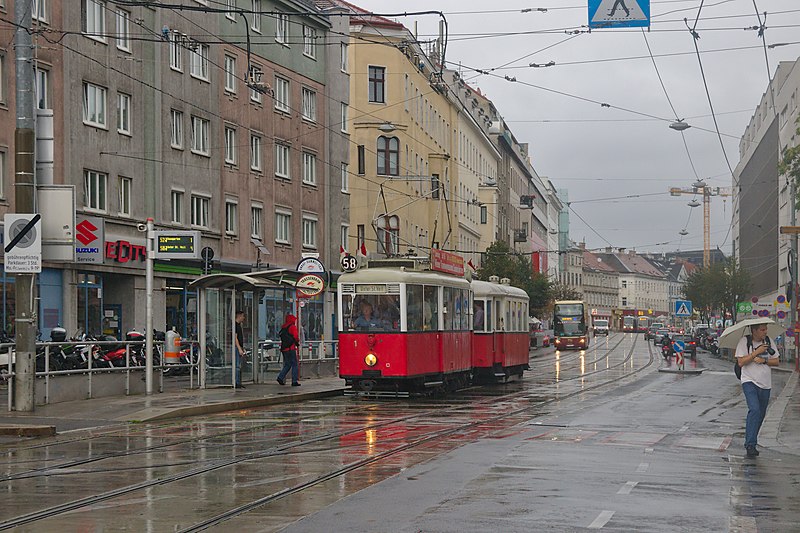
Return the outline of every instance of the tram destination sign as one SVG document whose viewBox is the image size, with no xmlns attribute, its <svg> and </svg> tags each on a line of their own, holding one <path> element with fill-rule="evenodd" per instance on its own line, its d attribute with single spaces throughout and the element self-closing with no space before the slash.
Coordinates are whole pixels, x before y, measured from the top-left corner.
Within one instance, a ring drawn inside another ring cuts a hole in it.
<svg viewBox="0 0 800 533">
<path fill-rule="evenodd" d="M 199 231 L 185 231 L 161 230 L 155 232 L 155 252 L 154 257 L 158 259 L 200 259 L 200 236 Z"/>
<path fill-rule="evenodd" d="M 453 275 L 463 277 L 464 275 L 464 258 L 458 255 L 433 248 L 431 251 L 431 269 Z"/>
</svg>

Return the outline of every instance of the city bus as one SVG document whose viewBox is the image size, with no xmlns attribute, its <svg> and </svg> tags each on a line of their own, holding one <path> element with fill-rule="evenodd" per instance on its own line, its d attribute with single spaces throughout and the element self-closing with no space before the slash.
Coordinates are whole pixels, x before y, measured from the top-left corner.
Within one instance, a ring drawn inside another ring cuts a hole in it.
<svg viewBox="0 0 800 533">
<path fill-rule="evenodd" d="M 554 344 L 557 350 L 572 348 L 581 350 L 587 348 L 589 343 L 588 326 L 588 318 L 586 306 L 583 301 L 572 300 L 568 301 L 556 301 L 554 304 L 554 318 L 553 322 L 554 338 Z"/>
</svg>

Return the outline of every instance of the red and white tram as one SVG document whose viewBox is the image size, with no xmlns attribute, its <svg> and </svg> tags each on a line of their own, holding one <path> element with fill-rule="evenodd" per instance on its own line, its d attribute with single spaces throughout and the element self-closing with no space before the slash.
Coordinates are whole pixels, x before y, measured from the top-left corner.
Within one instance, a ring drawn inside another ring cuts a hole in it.
<svg viewBox="0 0 800 533">
<path fill-rule="evenodd" d="M 500 280 L 493 276 L 489 282 L 473 280 L 471 284 L 473 292 L 473 331 L 472 362 L 473 380 L 478 381 L 505 380 L 514 375 L 522 377 L 523 371 L 529 369 L 528 294 L 524 291 L 509 284 L 507 279 Z"/>
<path fill-rule="evenodd" d="M 474 374 L 496 378 L 521 374 L 528 361 L 527 326 L 527 297 L 523 291 L 500 283 L 470 282 L 452 268 L 446 269 L 454 274 L 432 270 L 427 262 L 413 257 L 368 262 L 370 267 L 342 275 L 338 281 L 339 353 L 340 374 L 353 393 L 404 396 L 440 390 L 454 390 L 469 385 Z M 484 325 L 473 335 L 473 322 L 481 313 L 473 314 L 473 288 L 477 288 L 484 311 Z"/>
</svg>

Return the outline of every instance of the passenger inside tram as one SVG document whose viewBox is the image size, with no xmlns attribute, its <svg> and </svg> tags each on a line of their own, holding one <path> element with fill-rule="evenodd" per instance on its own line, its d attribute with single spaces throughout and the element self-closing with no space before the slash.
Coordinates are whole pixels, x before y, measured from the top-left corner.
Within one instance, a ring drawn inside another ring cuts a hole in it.
<svg viewBox="0 0 800 533">
<path fill-rule="evenodd" d="M 344 321 L 348 330 L 375 331 L 400 331 L 400 306 L 399 295 L 359 295 L 353 300 L 348 299 L 343 300 Z"/>
<path fill-rule="evenodd" d="M 473 331 L 484 331 L 484 302 L 476 299 L 473 303 Z"/>
</svg>

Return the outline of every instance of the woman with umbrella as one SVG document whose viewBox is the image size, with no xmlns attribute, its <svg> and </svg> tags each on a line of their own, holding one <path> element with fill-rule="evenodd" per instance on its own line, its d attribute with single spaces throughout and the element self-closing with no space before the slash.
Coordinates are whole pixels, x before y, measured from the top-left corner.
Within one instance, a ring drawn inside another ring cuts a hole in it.
<svg viewBox="0 0 800 533">
<path fill-rule="evenodd" d="M 735 354 L 741 370 L 742 387 L 748 406 L 748 413 L 746 419 L 745 446 L 747 457 L 754 457 L 760 454 L 757 449 L 757 437 L 766 413 L 771 391 L 771 366 L 779 366 L 779 355 L 772 347 L 769 334 L 776 335 L 782 331 L 771 319 L 761 318 L 743 321 L 726 329 L 720 339 L 720 346 L 729 345 L 736 341 Z M 750 335 L 745 335 L 749 329 Z"/>
</svg>

